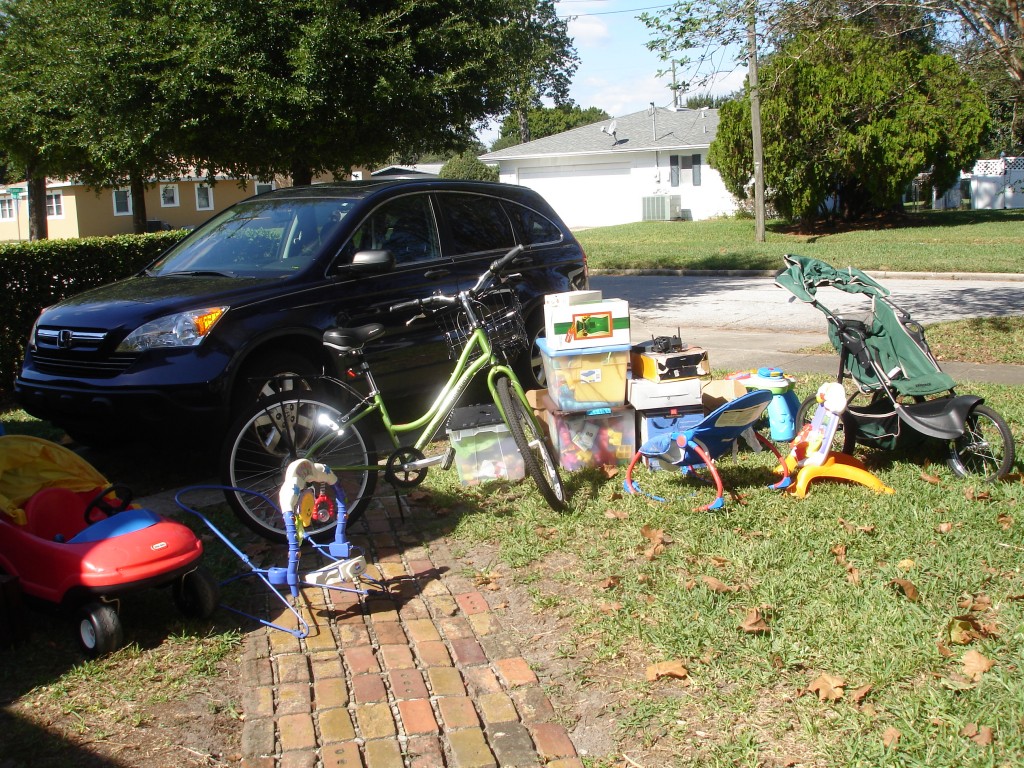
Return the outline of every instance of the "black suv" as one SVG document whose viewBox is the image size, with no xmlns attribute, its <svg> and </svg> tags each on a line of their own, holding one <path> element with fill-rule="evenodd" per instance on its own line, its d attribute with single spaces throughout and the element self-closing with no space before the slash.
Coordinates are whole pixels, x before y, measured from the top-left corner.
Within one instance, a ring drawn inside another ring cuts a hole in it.
<svg viewBox="0 0 1024 768">
<path fill-rule="evenodd" d="M 431 322 L 408 323 L 409 315 L 387 311 L 397 301 L 468 287 L 494 258 L 518 243 L 526 246 L 515 283 L 534 339 L 543 329 L 543 295 L 587 287 L 584 251 L 549 205 L 533 191 L 513 185 L 430 179 L 389 179 L 280 189 L 245 200 L 214 217 L 134 277 L 85 292 L 44 310 L 35 324 L 15 390 L 25 410 L 54 423 L 82 442 L 100 442 L 127 433 L 152 437 L 222 428 L 235 409 L 252 397 L 260 382 L 278 374 L 339 373 L 321 345 L 323 331 L 333 326 L 383 322 L 389 333 L 368 350 L 386 397 L 432 392 L 451 365 L 442 332 Z M 351 264 L 356 252 L 387 249 L 394 255 L 395 268 L 382 274 L 358 271 Z M 523 354 L 519 371 L 528 375 L 535 361 Z"/>
</svg>

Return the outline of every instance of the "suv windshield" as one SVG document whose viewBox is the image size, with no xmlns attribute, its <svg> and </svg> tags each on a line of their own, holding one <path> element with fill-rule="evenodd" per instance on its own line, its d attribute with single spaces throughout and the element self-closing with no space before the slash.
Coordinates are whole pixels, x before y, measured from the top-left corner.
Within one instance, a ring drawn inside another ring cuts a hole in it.
<svg viewBox="0 0 1024 768">
<path fill-rule="evenodd" d="M 324 245 L 331 240 L 340 222 L 354 206 L 355 201 L 344 199 L 318 200 L 261 200 L 257 198 L 237 205 L 210 220 L 179 245 L 175 246 L 147 270 L 148 275 L 195 274 L 208 275 L 278 277 L 294 273 L 314 261 Z"/>
</svg>

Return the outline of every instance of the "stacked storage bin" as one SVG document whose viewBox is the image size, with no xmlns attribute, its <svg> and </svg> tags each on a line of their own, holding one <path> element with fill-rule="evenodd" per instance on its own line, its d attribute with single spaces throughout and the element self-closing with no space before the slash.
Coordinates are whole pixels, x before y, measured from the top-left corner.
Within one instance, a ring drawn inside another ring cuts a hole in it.
<svg viewBox="0 0 1024 768">
<path fill-rule="evenodd" d="M 456 469 L 463 485 L 476 485 L 484 481 L 501 479 L 518 480 L 525 477 L 525 469 L 521 455 L 511 433 L 503 422 L 496 406 L 491 404 L 455 408 L 447 425 L 449 439 L 454 450 Z"/>
<path fill-rule="evenodd" d="M 630 350 L 628 302 L 616 299 L 602 299 L 600 291 L 580 291 L 547 296 L 545 306 L 546 338 L 539 340 L 548 390 L 541 400 L 551 438 L 563 468 L 570 470 L 608 465 L 627 465 L 636 451 L 634 410 L 625 404 Z"/>
<path fill-rule="evenodd" d="M 677 337 L 659 337 L 661 338 L 633 346 L 631 350 L 631 377 L 628 383 L 627 398 L 636 412 L 638 439 L 641 445 L 652 437 L 668 432 L 682 432 L 698 424 L 704 416 L 702 401 L 703 380 L 711 377 L 707 353 L 701 348 L 685 346 Z M 649 465 L 652 470 L 660 469 L 658 462 Z"/>
</svg>

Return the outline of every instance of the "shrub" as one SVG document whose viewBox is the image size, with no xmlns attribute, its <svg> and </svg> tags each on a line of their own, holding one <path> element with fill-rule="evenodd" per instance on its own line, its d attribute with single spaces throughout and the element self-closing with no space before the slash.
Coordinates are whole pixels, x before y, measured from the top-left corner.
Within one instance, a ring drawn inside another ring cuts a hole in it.
<svg viewBox="0 0 1024 768">
<path fill-rule="evenodd" d="M 457 156 L 446 162 L 439 172 L 439 177 L 447 179 L 463 179 L 481 181 L 490 181 L 497 182 L 499 178 L 498 168 L 484 164 L 471 151 Z"/>
</svg>

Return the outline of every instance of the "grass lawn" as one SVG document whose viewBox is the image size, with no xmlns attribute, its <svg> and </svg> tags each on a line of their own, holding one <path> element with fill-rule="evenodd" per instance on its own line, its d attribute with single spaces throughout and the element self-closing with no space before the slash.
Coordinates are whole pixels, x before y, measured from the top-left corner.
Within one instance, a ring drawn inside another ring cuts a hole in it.
<svg viewBox="0 0 1024 768">
<path fill-rule="evenodd" d="M 1024 273 L 1024 211 L 928 211 L 907 216 L 907 226 L 807 235 L 789 233 L 778 224 L 769 223 L 765 244 L 754 243 L 754 222 L 750 219 L 729 218 L 695 222 L 645 222 L 583 230 L 576 234 L 593 269 L 739 269 L 780 270 L 787 252 L 817 258 L 839 267 L 852 265 L 865 270 L 894 271 L 981 272 Z"/>
<path fill-rule="evenodd" d="M 607 728 L 614 730 L 621 750 L 639 765 L 706 766 L 1004 766 L 1024 764 L 1024 575 L 1020 566 L 1024 543 L 1024 486 L 1019 475 L 992 487 L 956 477 L 944 465 L 944 451 L 935 447 L 903 454 L 864 452 L 859 455 L 896 494 L 880 495 L 862 486 L 817 480 L 803 501 L 766 488 L 773 477 L 770 455 L 747 452 L 719 462 L 731 498 L 719 513 L 693 511 L 713 498 L 713 490 L 669 472 L 639 474 L 643 488 L 670 500 L 663 504 L 621 492 L 624 471 L 585 470 L 567 476 L 574 496 L 568 514 L 554 514 L 523 484 L 501 491 L 460 488 L 451 473 L 432 473 L 427 482 L 437 507 L 450 509 L 438 525 L 452 526 L 470 578 L 499 574 L 501 582 L 526 586 L 534 613 L 569 625 L 558 651 L 583 688 L 597 686 L 608 696 Z M 972 386 L 1011 422 L 1018 444 L 1024 431 L 1024 392 L 1018 387 Z M 618 756 L 584 761 L 588 768 L 615 768 L 625 764 Z M 802 396 L 815 390 L 823 377 L 804 377 L 797 391 Z M 665 662 L 670 673 L 653 681 L 650 665 Z"/>
</svg>

